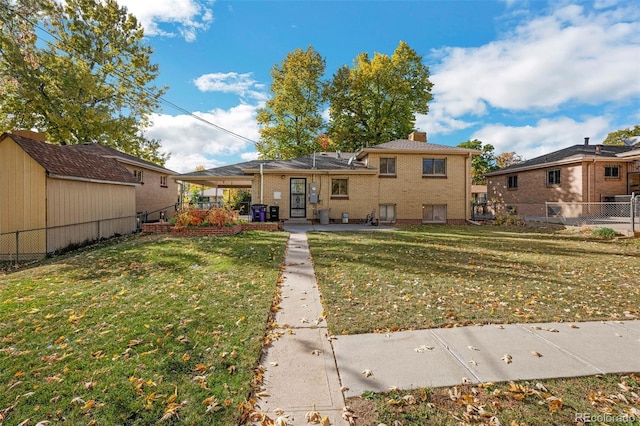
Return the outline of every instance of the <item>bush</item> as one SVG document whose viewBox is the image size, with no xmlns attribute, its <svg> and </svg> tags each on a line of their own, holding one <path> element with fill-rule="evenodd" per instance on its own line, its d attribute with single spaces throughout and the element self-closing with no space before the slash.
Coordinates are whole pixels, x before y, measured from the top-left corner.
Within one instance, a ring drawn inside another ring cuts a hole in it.
<svg viewBox="0 0 640 426">
<path fill-rule="evenodd" d="M 237 222 L 239 218 L 237 211 L 226 209 L 216 208 L 205 210 L 197 209 L 191 206 L 183 209 L 175 215 L 175 225 L 179 227 L 200 226 L 206 226 L 223 227 Z"/>
<path fill-rule="evenodd" d="M 616 231 L 610 228 L 604 227 L 602 228 L 598 228 L 592 231 L 592 235 L 598 237 L 600 237 L 606 239 L 612 239 L 616 237 L 618 235 Z"/>
</svg>

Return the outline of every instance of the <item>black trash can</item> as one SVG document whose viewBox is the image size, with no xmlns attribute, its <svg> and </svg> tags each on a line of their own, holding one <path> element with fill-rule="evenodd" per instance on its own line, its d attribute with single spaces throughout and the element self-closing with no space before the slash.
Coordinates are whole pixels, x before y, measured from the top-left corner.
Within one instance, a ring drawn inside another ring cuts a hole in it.
<svg viewBox="0 0 640 426">
<path fill-rule="evenodd" d="M 269 220 L 272 222 L 278 222 L 279 220 L 279 206 L 275 205 L 271 205 L 273 206 L 269 206 Z"/>
<path fill-rule="evenodd" d="M 255 222 L 265 222 L 266 220 L 266 208 L 267 206 L 263 204 L 254 204 L 251 206 L 252 210 L 252 221 Z"/>
</svg>

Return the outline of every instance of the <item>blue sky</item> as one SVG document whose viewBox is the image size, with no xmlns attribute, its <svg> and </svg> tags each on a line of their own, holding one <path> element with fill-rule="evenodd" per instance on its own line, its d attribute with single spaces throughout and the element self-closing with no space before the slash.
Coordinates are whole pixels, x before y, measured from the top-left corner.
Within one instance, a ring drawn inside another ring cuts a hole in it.
<svg viewBox="0 0 640 426">
<path fill-rule="evenodd" d="M 291 51 L 311 46 L 325 58 L 327 80 L 342 65 L 351 65 L 358 54 L 366 52 L 371 56 L 376 52 L 391 55 L 402 39 L 418 52 L 430 69 L 434 95 L 429 114 L 416 117 L 416 128 L 427 132 L 429 142 L 451 146 L 474 138 L 493 145 L 497 154 L 511 150 L 529 159 L 582 141 L 589 136 L 592 143 L 600 143 L 609 132 L 640 124 L 640 2 L 633 0 L 566 1 L 473 0 L 463 1 L 299 1 L 118 0 L 144 24 L 148 43 L 155 49 L 154 60 L 160 67 L 159 84 L 170 86 L 164 99 L 214 124 L 253 141 L 259 140 L 256 112 L 269 97 L 270 70 Z M 190 172 L 200 165 L 209 168 L 257 158 L 257 153 L 252 142 L 232 135 L 163 103 L 146 135 L 162 141 L 162 150 L 171 154 L 167 167 L 178 172 Z"/>
</svg>

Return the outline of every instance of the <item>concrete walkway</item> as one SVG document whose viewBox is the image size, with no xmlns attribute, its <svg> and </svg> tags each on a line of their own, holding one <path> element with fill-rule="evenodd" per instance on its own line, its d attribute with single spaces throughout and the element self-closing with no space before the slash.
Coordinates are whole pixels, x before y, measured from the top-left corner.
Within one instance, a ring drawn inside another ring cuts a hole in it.
<svg viewBox="0 0 640 426">
<path fill-rule="evenodd" d="M 283 275 L 280 309 L 275 318 L 282 336 L 269 347 L 262 363 L 266 368 L 264 379 L 267 394 L 258 401 L 260 409 L 275 419 L 282 409 L 290 425 L 307 425 L 305 414 L 311 410 L 328 417 L 333 426 L 347 425 L 341 415 L 347 397 L 360 395 L 366 391 L 386 391 L 393 387 L 402 389 L 451 386 L 463 383 L 568 377 L 612 373 L 640 372 L 640 321 L 490 325 L 400 332 L 385 334 L 369 334 L 328 337 L 323 311 L 306 237 L 309 226 L 291 228 Z M 356 230 L 346 227 L 338 227 L 338 230 Z M 329 224 L 325 230 L 337 230 Z"/>
</svg>

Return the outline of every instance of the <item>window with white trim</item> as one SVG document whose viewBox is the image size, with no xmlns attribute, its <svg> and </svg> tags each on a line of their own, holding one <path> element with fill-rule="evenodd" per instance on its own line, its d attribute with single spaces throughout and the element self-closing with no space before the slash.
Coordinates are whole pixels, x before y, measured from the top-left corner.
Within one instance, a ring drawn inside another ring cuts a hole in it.
<svg viewBox="0 0 640 426">
<path fill-rule="evenodd" d="M 507 189 L 517 189 L 518 187 L 518 176 L 516 175 L 511 175 L 507 177 L 508 183 L 507 187 L 509 188 Z"/>
<path fill-rule="evenodd" d="M 160 176 L 160 186 L 163 187 L 168 187 L 168 176 L 164 175 L 166 176 Z"/>
<path fill-rule="evenodd" d="M 144 171 L 135 169 L 133 172 L 134 176 L 139 182 L 143 183 L 143 172 Z"/>
</svg>

